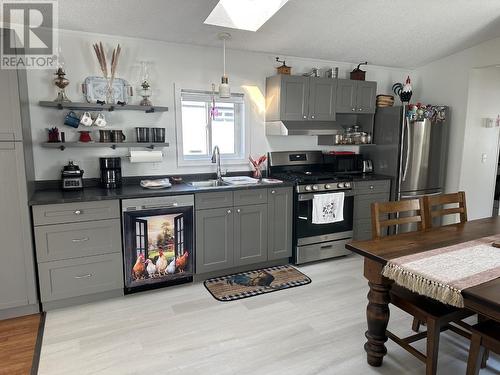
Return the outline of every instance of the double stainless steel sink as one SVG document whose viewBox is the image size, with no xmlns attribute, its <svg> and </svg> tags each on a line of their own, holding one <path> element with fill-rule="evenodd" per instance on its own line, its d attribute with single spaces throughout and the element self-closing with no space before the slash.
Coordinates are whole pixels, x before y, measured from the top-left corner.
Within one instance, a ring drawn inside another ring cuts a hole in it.
<svg viewBox="0 0 500 375">
<path fill-rule="evenodd" d="M 256 185 L 260 182 L 258 180 L 247 176 L 233 176 L 229 177 L 224 177 L 220 180 L 214 179 L 198 181 L 194 181 L 187 183 L 190 185 L 197 188 L 208 188 L 221 187 L 239 186 Z"/>
</svg>

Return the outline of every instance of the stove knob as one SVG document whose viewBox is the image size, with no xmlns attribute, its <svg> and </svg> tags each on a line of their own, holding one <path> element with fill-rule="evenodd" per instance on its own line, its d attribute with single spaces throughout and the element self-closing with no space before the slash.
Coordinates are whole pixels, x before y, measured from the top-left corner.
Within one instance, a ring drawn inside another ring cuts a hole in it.
<svg viewBox="0 0 500 375">
<path fill-rule="evenodd" d="M 326 184 L 325 183 L 324 188 L 328 190 L 329 188 L 330 190 L 331 186 L 330 184 Z"/>
<path fill-rule="evenodd" d="M 312 188 L 314 190 L 318 190 L 319 188 L 319 186 L 317 185 L 313 185 Z"/>
<path fill-rule="evenodd" d="M 338 183 L 337 186 L 339 188 L 343 188 L 344 186 L 344 184 L 342 183 Z"/>
<path fill-rule="evenodd" d="M 351 188 L 351 183 L 349 182 L 347 182 L 344 184 L 345 188 Z"/>
<path fill-rule="evenodd" d="M 311 185 L 307 185 L 306 187 L 305 185 L 305 190 L 307 191 L 311 191 L 312 189 Z"/>
</svg>

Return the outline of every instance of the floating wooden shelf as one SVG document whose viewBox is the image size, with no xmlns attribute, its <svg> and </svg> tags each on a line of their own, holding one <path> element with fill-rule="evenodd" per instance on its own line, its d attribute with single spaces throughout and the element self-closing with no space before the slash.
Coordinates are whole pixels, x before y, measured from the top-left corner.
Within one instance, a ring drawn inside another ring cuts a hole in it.
<svg viewBox="0 0 500 375">
<path fill-rule="evenodd" d="M 110 104 L 85 103 L 83 102 L 65 102 L 43 101 L 39 101 L 39 105 L 43 107 L 48 107 L 55 108 L 60 110 L 65 109 L 73 110 L 104 111 L 126 110 L 143 111 L 146 113 L 163 112 L 168 111 L 168 107 L 156 106 L 144 106 L 128 104 L 123 105 L 117 104 L 110 105 Z"/>
<path fill-rule="evenodd" d="M 146 142 L 142 143 L 122 142 L 116 143 L 94 142 L 46 142 L 41 144 L 43 147 L 48 148 L 60 149 L 62 151 L 68 148 L 99 148 L 108 147 L 112 149 L 121 148 L 134 148 L 132 147 L 140 148 L 140 147 L 149 149 L 162 148 L 169 147 L 169 143 L 154 143 Z"/>
</svg>

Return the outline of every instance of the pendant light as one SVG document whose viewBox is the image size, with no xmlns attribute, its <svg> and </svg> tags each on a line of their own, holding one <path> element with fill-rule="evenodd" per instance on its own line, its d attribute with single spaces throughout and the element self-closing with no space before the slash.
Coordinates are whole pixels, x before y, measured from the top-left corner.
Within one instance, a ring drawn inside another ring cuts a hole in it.
<svg viewBox="0 0 500 375">
<path fill-rule="evenodd" d="M 219 39 L 222 40 L 223 44 L 223 74 L 221 78 L 221 83 L 219 86 L 219 97 L 222 98 L 231 98 L 230 87 L 228 82 L 228 78 L 226 74 L 226 40 L 230 40 L 232 36 L 228 33 L 224 32 L 218 34 Z"/>
</svg>

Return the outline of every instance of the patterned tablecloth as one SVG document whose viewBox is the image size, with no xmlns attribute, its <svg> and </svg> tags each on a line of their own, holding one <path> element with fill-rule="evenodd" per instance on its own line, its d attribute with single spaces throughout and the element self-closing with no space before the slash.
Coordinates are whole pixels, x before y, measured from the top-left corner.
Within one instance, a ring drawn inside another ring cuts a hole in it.
<svg viewBox="0 0 500 375">
<path fill-rule="evenodd" d="M 493 242 L 500 242 L 500 235 L 486 237 L 464 243 L 432 250 L 408 256 L 392 259 L 387 263 L 382 272 L 383 276 L 393 280 L 399 285 L 419 294 L 424 295 L 444 303 L 458 307 L 463 307 L 464 303 L 461 291 L 468 288 L 481 284 L 500 277 L 500 249 L 492 246 Z"/>
</svg>

